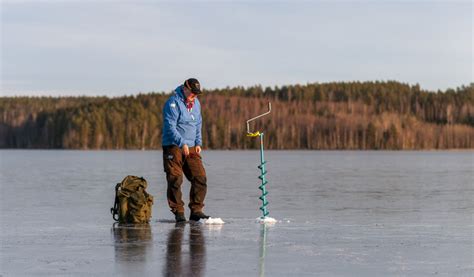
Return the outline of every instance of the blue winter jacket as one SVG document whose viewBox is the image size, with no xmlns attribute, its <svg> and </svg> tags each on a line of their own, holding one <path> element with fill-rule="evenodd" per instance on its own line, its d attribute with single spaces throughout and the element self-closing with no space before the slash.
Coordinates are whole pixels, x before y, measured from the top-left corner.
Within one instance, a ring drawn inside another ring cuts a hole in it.
<svg viewBox="0 0 474 277">
<path fill-rule="evenodd" d="M 183 88 L 184 87 L 180 86 L 175 89 L 174 93 L 167 101 L 164 106 L 163 111 L 162 145 L 165 146 L 176 145 L 181 147 L 185 144 L 191 147 L 198 145 L 202 147 L 202 136 L 201 131 L 202 125 L 201 108 L 199 100 L 195 98 L 193 107 L 191 111 L 187 110 Z"/>
</svg>

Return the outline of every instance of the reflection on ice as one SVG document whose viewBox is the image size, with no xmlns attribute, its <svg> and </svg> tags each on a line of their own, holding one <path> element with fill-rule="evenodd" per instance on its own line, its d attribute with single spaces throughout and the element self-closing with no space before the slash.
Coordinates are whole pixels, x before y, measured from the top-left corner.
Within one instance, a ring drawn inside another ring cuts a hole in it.
<svg viewBox="0 0 474 277">
<path fill-rule="evenodd" d="M 168 235 L 167 242 L 166 263 L 164 263 L 163 276 L 203 276 L 204 274 L 206 263 L 206 252 L 205 241 L 202 232 L 202 228 L 201 224 L 193 223 L 189 223 L 189 251 L 182 251 L 183 241 L 183 237 L 186 225 L 185 223 L 176 223 L 175 228 L 171 229 Z"/>
<path fill-rule="evenodd" d="M 260 235 L 260 244 L 259 263 L 259 276 L 265 276 L 265 264 L 266 244 L 266 234 L 267 228 L 268 228 L 266 224 L 262 224 L 261 226 Z"/>
<path fill-rule="evenodd" d="M 115 257 L 116 261 L 120 263 L 142 263 L 146 261 L 147 253 L 148 250 L 152 244 L 152 232 L 149 224 L 124 224 L 114 223 L 112 227 L 112 231 L 114 239 Z"/>
</svg>

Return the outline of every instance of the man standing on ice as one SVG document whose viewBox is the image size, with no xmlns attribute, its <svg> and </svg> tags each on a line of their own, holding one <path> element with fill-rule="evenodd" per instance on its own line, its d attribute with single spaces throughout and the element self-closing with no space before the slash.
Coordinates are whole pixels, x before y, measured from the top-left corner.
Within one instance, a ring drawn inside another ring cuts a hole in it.
<svg viewBox="0 0 474 277">
<path fill-rule="evenodd" d="M 183 173 L 191 183 L 189 207 L 191 211 L 190 216 L 190 220 L 198 221 L 210 217 L 203 213 L 204 201 L 207 190 L 207 182 L 206 173 L 201 160 L 201 155 L 202 137 L 201 133 L 202 125 L 201 108 L 200 103 L 197 97 L 201 92 L 199 80 L 192 78 L 185 81 L 183 85 L 178 86 L 164 105 L 163 112 L 163 123 L 162 138 L 164 171 L 166 172 L 167 184 L 167 196 L 168 204 L 172 212 L 175 216 L 176 222 L 182 222 L 186 221 L 184 213 L 184 203 L 182 199 L 181 187 L 183 180 Z"/>
</svg>

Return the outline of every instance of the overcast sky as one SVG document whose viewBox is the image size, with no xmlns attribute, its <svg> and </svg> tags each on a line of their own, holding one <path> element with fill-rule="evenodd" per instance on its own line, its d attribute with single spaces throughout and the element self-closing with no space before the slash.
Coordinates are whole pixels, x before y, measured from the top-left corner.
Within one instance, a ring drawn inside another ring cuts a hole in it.
<svg viewBox="0 0 474 277">
<path fill-rule="evenodd" d="M 170 91 L 189 77 L 197 77 L 204 88 L 220 88 L 228 86 L 274 85 L 336 81 L 395 80 L 412 84 L 419 83 L 422 88 L 434 90 L 467 85 L 473 81 L 473 5 L 471 1 L 304 1 L 242 1 L 234 2 L 204 1 L 194 2 L 172 1 L 166 2 L 146 1 L 17 1 L 1 0 L 1 94 L 5 96 L 16 95 L 104 95 L 115 96 L 154 91 Z"/>
</svg>

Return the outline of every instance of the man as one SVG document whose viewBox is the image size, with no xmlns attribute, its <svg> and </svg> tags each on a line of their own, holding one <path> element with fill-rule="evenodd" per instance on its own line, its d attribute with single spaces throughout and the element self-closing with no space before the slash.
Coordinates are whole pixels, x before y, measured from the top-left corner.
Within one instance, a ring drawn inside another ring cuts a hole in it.
<svg viewBox="0 0 474 277">
<path fill-rule="evenodd" d="M 163 109 L 163 128 L 162 132 L 163 162 L 167 180 L 167 195 L 168 203 L 172 213 L 175 215 L 176 222 L 182 222 L 186 221 L 184 213 L 184 203 L 182 199 L 181 187 L 183 180 L 183 173 L 191 183 L 189 208 L 191 209 L 190 220 L 198 221 L 201 219 L 210 217 L 203 213 L 204 201 L 207 190 L 207 182 L 206 173 L 201 160 L 202 135 L 201 134 L 202 122 L 200 102 L 197 97 L 201 93 L 200 84 L 197 79 L 191 78 L 184 82 L 184 84 L 176 88 L 173 95 L 166 102 Z"/>
</svg>

